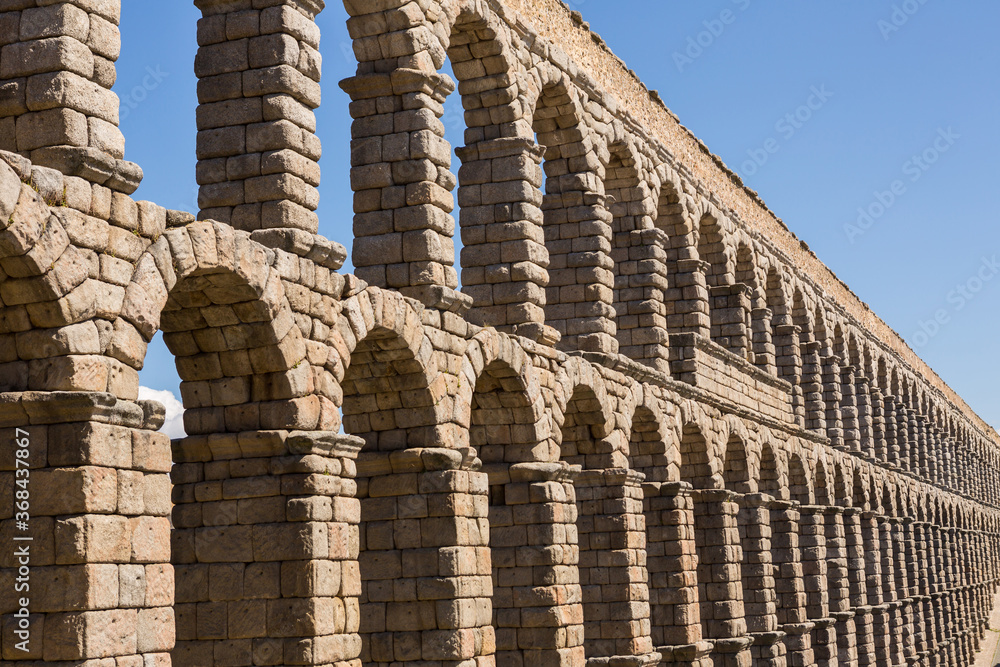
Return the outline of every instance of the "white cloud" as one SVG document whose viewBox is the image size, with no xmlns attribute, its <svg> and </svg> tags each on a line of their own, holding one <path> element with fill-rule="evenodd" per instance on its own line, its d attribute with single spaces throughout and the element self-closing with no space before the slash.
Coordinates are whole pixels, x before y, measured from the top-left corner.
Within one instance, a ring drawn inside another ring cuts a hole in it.
<svg viewBox="0 0 1000 667">
<path fill-rule="evenodd" d="M 166 419 L 160 431 L 166 434 L 172 439 L 182 438 L 186 436 L 183 421 L 184 408 L 180 400 L 170 390 L 156 390 L 140 385 L 138 397 L 141 400 L 156 400 L 166 407 Z"/>
</svg>

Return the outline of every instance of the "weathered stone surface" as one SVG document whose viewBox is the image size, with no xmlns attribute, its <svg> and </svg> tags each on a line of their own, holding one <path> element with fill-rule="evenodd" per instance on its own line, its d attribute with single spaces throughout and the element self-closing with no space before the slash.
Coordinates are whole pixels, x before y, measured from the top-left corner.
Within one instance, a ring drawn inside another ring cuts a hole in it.
<svg viewBox="0 0 1000 667">
<path fill-rule="evenodd" d="M 31 652 L 12 649 L 21 601 L 0 595 L 0 654 L 4 661 L 113 667 L 268 664 L 651 665 L 971 664 L 1000 580 L 997 436 L 762 209 L 589 32 L 580 15 L 552 1 L 472 3 L 459 13 L 439 2 L 345 2 L 359 75 L 342 83 L 352 98 L 351 184 L 355 192 L 355 276 L 340 274 L 347 250 L 318 234 L 320 58 L 316 0 L 199 0 L 198 217 L 131 198 L 142 170 L 125 161 L 114 84 L 120 0 L 0 0 L 0 278 L 0 543 L 31 536 Z M 161 328 L 180 375 L 186 437 L 169 442 L 163 405 L 136 399 L 148 344 Z M 441 118 L 454 82 L 437 71 L 447 54 L 458 80 L 468 126 L 456 178 Z M 0 550 L 0 589 L 12 591 L 23 563 L 7 548 Z M 462 293 L 454 265 L 456 183 L 462 236 Z M 17 504 L 30 496 L 28 529 Z"/>
</svg>

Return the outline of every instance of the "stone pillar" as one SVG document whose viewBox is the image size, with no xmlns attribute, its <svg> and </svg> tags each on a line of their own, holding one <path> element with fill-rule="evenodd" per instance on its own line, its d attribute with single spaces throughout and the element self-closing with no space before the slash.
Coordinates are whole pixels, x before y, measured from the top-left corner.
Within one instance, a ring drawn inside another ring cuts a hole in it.
<svg viewBox="0 0 1000 667">
<path fill-rule="evenodd" d="M 800 326 L 788 324 L 783 324 L 775 327 L 774 340 L 776 349 L 778 370 L 779 377 L 789 382 L 792 386 L 792 406 L 796 422 L 799 427 L 805 427 L 805 404 L 802 385 L 802 379 L 803 361 L 799 345 Z"/>
<path fill-rule="evenodd" d="M 936 443 L 937 448 L 939 449 L 942 461 L 941 472 L 942 485 L 956 493 L 961 493 L 960 484 L 956 471 L 958 469 L 964 470 L 964 467 L 960 467 L 960 451 L 954 442 L 948 439 L 945 432 L 938 426 L 932 423 L 929 430 L 929 438 Z"/>
<path fill-rule="evenodd" d="M 314 111 L 320 105 L 320 33 L 314 19 L 324 6 L 319 0 L 280 0 L 263 7 L 224 0 L 195 0 L 203 16 L 198 25 L 199 50 L 195 63 L 199 96 L 197 146 L 200 219 L 215 219 L 246 231 L 289 228 L 314 233 L 319 229 L 317 216 L 320 148 Z M 364 152 L 355 145 L 351 153 Z"/>
<path fill-rule="evenodd" d="M 857 422 L 860 435 L 860 452 L 862 456 L 872 461 L 876 460 L 876 447 L 873 422 L 874 414 L 870 391 L 871 379 L 856 373 L 855 378 L 857 413 Z"/>
<path fill-rule="evenodd" d="M 785 648 L 782 640 L 784 633 L 779 630 L 777 615 L 777 602 L 770 516 L 773 497 L 765 494 L 748 494 L 740 498 L 739 528 L 743 554 L 742 569 L 742 581 L 745 611 L 748 633 L 754 640 L 750 650 L 754 665 L 782 666 L 786 665 Z"/>
<path fill-rule="evenodd" d="M 867 511 L 862 514 L 861 525 L 865 549 L 866 588 L 868 604 L 872 607 L 872 631 L 875 655 L 882 656 L 883 661 L 873 663 L 880 666 L 888 663 L 883 660 L 890 655 L 892 638 L 891 618 L 883 586 L 880 526 L 876 512 Z"/>
<path fill-rule="evenodd" d="M 567 181 L 569 189 L 554 193 L 551 186 L 547 190 L 544 205 L 546 212 L 545 239 L 550 256 L 549 281 L 546 293 L 546 315 L 548 323 L 561 333 L 563 349 L 618 354 L 616 334 L 614 299 L 614 263 L 611 256 L 612 242 L 611 224 L 614 218 L 606 206 L 607 196 L 599 193 L 598 176 L 592 173 L 582 173 Z"/>
<path fill-rule="evenodd" d="M 872 412 L 872 424 L 875 459 L 886 464 L 889 459 L 888 425 L 886 418 L 885 401 L 884 397 L 879 389 L 873 386 L 870 393 Z"/>
<path fill-rule="evenodd" d="M 558 341 L 558 332 L 545 325 L 545 289 L 548 283 L 549 256 L 545 245 L 541 190 L 544 178 L 541 167 L 545 150 L 532 139 L 520 137 L 499 137 L 485 139 L 456 150 L 463 163 L 459 171 L 461 208 L 460 219 L 462 242 L 462 291 L 474 299 L 469 319 L 475 323 L 547 343 Z"/>
<path fill-rule="evenodd" d="M 698 569 L 700 608 L 704 633 L 714 645 L 712 657 L 717 667 L 747 667 L 752 659 L 749 650 L 751 640 L 748 636 L 743 603 L 741 567 L 742 554 L 739 539 L 737 495 L 729 491 L 696 489 L 693 493 L 695 522 L 699 564 Z"/>
<path fill-rule="evenodd" d="M 579 569 L 582 590 L 586 649 L 589 661 L 613 660 L 623 656 L 639 660 L 640 664 L 656 664 L 660 656 L 653 651 L 650 633 L 649 600 L 646 565 L 645 528 L 643 509 L 642 474 L 626 469 L 584 470 L 577 479 L 575 487 L 578 512 L 577 526 L 580 552 Z"/>
<path fill-rule="evenodd" d="M 911 408 L 903 406 L 900 411 L 900 420 L 903 437 L 901 444 L 901 467 L 912 474 L 930 480 L 928 456 L 929 452 L 920 448 L 919 432 L 916 412 Z"/>
<path fill-rule="evenodd" d="M 912 637 L 910 655 L 913 661 L 918 659 L 921 652 L 925 650 L 924 623 L 924 610 L 921 595 L 921 553 L 918 546 L 918 531 L 915 520 L 911 517 L 905 517 L 902 522 L 903 551 L 907 573 L 909 610 L 911 619 Z"/>
<path fill-rule="evenodd" d="M 750 318 L 751 303 L 750 298 L 750 288 L 744 284 L 735 284 L 708 288 L 711 320 L 711 339 L 743 360 L 748 358 L 750 334 L 747 324 Z"/>
<path fill-rule="evenodd" d="M 648 483 L 644 485 L 647 541 L 647 565 L 651 603 L 651 634 L 655 650 L 661 654 L 662 663 L 687 667 L 711 667 L 712 661 L 709 655 L 713 645 L 703 640 L 699 604 L 698 579 L 698 561 L 695 537 L 694 505 L 689 484 L 682 482 L 665 484 Z"/>
<path fill-rule="evenodd" d="M 817 665 L 835 665 L 838 655 L 835 619 L 830 616 L 828 581 L 827 545 L 826 541 L 825 518 L 826 507 L 818 506 L 801 506 L 800 543 L 802 547 L 802 554 L 805 588 L 807 595 L 809 620 L 815 624 L 812 633 L 812 644 Z"/>
<path fill-rule="evenodd" d="M 617 335 L 620 353 L 664 373 L 670 374 L 669 351 L 669 337 L 667 325 L 666 293 L 668 289 L 665 248 L 670 245 L 665 231 L 658 229 L 646 229 L 620 233 L 627 238 L 617 245 L 614 255 L 616 270 L 615 306 L 617 315 Z"/>
<path fill-rule="evenodd" d="M 886 647 L 890 665 L 901 665 L 905 662 L 904 653 L 904 622 L 897 582 L 898 580 L 896 571 L 898 564 L 895 551 L 895 541 L 892 534 L 892 525 L 890 517 L 879 515 L 877 518 L 879 526 L 880 544 L 879 552 L 882 560 L 882 582 L 884 599 L 888 606 L 890 644 Z"/>
<path fill-rule="evenodd" d="M 695 334 L 703 338 L 709 338 L 711 331 L 711 321 L 709 313 L 709 300 L 706 273 L 709 267 L 707 262 L 693 258 L 682 258 L 673 263 L 668 262 L 669 274 L 672 278 L 667 295 L 667 321 L 670 334 Z"/>
<path fill-rule="evenodd" d="M 889 467 L 895 469 L 900 469 L 900 436 L 897 419 L 897 405 L 895 397 L 891 395 L 886 395 L 883 400 L 885 421 L 886 445 L 887 462 Z"/>
<path fill-rule="evenodd" d="M 809 430 L 826 435 L 827 426 L 820 352 L 820 344 L 817 340 L 802 344 L 802 387 L 805 405 L 805 427 Z"/>
<path fill-rule="evenodd" d="M 156 432 L 163 422 L 163 407 L 150 402 L 136 403 L 114 399 L 111 394 L 74 392 L 3 393 L 0 414 L 0 488 L 5 489 L 0 526 L 0 578 L 4 583 L 2 598 L 4 658 L 33 663 L 97 664 L 105 658 L 125 664 L 143 664 L 144 655 L 152 664 L 169 664 L 169 654 L 174 642 L 174 570 L 170 562 L 171 453 L 168 437 Z M 26 609 L 29 636 L 14 640 L 13 628 L 21 624 L 20 609 Z M 17 577 L 29 588 L 22 590 L 24 601 L 13 594 Z M 25 651 L 14 648 L 14 641 L 26 640 Z"/>
<path fill-rule="evenodd" d="M 941 461 L 939 459 L 940 453 L 936 448 L 934 440 L 930 435 L 927 421 L 924 416 L 915 412 L 911 417 L 911 422 L 915 429 L 915 447 L 918 454 L 917 458 L 921 461 L 920 476 L 924 479 L 936 484 L 941 484 L 942 480 L 939 474 Z"/>
<path fill-rule="evenodd" d="M 492 569 L 489 545 L 489 481 L 472 449 L 416 448 L 396 451 L 363 453 L 358 462 L 361 532 L 359 552 L 361 663 L 366 665 L 411 661 L 432 667 L 490 660 L 496 645 L 494 629 L 489 613 Z"/>
<path fill-rule="evenodd" d="M 844 666 L 857 664 L 856 626 L 850 598 L 851 588 L 846 533 L 842 507 L 826 507 L 825 528 L 827 555 L 829 603 L 830 617 L 835 619 L 838 665 Z"/>
<path fill-rule="evenodd" d="M 854 614 L 855 634 L 854 646 L 856 651 L 855 662 L 850 663 L 865 667 L 874 664 L 875 651 L 873 629 L 873 617 L 867 593 L 866 551 L 864 541 L 862 522 L 862 509 L 857 507 L 849 507 L 844 509 L 843 517 L 847 557 L 849 588 L 849 607 Z M 844 646 L 841 642 L 839 656 L 843 654 Z M 839 657 L 839 662 L 844 662 L 843 658 Z"/>
<path fill-rule="evenodd" d="M 799 541 L 799 525 L 800 515 L 796 504 L 775 500 L 770 505 L 770 517 L 772 532 L 772 550 L 775 560 L 775 589 L 778 601 L 776 614 L 779 626 L 785 634 L 783 639 L 787 652 L 787 664 L 791 667 L 806 667 L 815 664 L 811 641 L 812 623 L 808 622 L 807 603 L 804 581 L 804 574 Z"/>
<path fill-rule="evenodd" d="M 822 371 L 823 397 L 826 408 L 826 433 L 833 447 L 842 447 L 844 443 L 842 403 L 844 398 L 841 373 L 841 360 L 837 355 L 822 356 L 820 360 Z"/>
<path fill-rule="evenodd" d="M 915 660 L 916 649 L 914 615 L 914 608 L 913 604 L 907 551 L 908 551 L 906 523 L 912 520 L 908 517 L 894 517 L 889 519 L 895 555 L 896 592 L 900 607 L 900 612 L 902 620 L 902 647 L 904 660 L 908 662 Z"/>
<path fill-rule="evenodd" d="M 355 193 L 354 245 L 352 256 L 356 275 L 374 286 L 394 288 L 428 306 L 463 312 L 473 299 L 456 291 L 458 279 L 454 266 L 454 221 L 451 215 L 455 178 L 450 169 L 452 148 L 444 138 L 443 102 L 456 88 L 450 77 L 431 70 L 427 44 L 436 38 L 424 27 L 392 26 L 393 32 L 379 38 L 393 54 L 390 59 L 399 66 L 391 72 L 381 72 L 374 62 L 360 62 L 357 75 L 340 83 L 352 100 L 352 188 Z M 377 45 L 366 53 L 376 61 L 384 56 Z M 361 14 L 371 11 L 366 7 L 359 7 Z"/>
<path fill-rule="evenodd" d="M 932 647 L 938 647 L 944 640 L 944 613 L 941 607 L 945 592 L 944 571 L 944 563 L 942 554 L 941 527 L 931 523 L 928 541 L 928 552 L 931 557 L 928 571 L 930 587 L 930 594 L 934 611 L 932 622 L 932 632 L 929 638 Z"/>
<path fill-rule="evenodd" d="M 176 603 L 177 644 L 172 653 L 177 663 L 211 665 L 230 661 L 240 664 L 276 662 L 316 665 L 355 659 L 361 654 L 359 623 L 358 528 L 360 504 L 356 497 L 355 459 L 364 442 L 358 437 L 323 433 L 292 433 L 285 439 L 280 432 L 190 436 L 174 443 L 174 457 L 178 462 L 170 472 L 174 487 L 172 555 L 177 581 Z"/>
<path fill-rule="evenodd" d="M 861 434 L 859 422 L 856 390 L 855 369 L 851 366 L 842 366 L 840 370 L 840 385 L 842 389 L 842 395 L 840 405 L 842 424 L 843 444 L 848 451 L 857 454 L 862 453 L 861 440 Z"/>
<path fill-rule="evenodd" d="M 919 614 L 920 624 L 918 632 L 917 651 L 918 657 L 925 661 L 933 644 L 933 617 L 934 611 L 930 597 L 931 589 L 930 571 L 934 566 L 928 536 L 931 527 L 925 522 L 913 522 L 913 548 L 916 555 L 913 577 L 916 587 L 916 593 L 915 598 L 920 610 Z"/>
<path fill-rule="evenodd" d="M 118 27 L 121 9 L 120 0 L 84 3 L 63 1 L 21 0 L 5 3 L 0 14 L 0 150 L 15 152 L 30 159 L 35 167 L 48 167 L 124 194 L 134 193 L 142 179 L 142 170 L 135 164 L 124 160 L 124 138 L 119 128 L 119 98 L 110 91 L 116 79 L 115 62 L 120 55 L 121 41 Z"/>
<path fill-rule="evenodd" d="M 498 583 L 512 592 L 509 600 L 494 600 L 498 663 L 565 665 L 583 664 L 585 660 L 583 641 L 583 611 L 577 566 L 575 490 L 572 482 L 580 468 L 560 463 L 522 463 L 509 466 L 510 481 L 504 487 L 504 501 L 512 510 L 511 526 L 498 528 L 491 537 L 493 564 Z"/>
<path fill-rule="evenodd" d="M 769 375 L 773 375 L 777 373 L 776 360 L 776 349 L 773 339 L 771 323 L 773 318 L 773 313 L 771 309 L 762 306 L 754 307 L 751 313 L 752 325 L 752 349 L 756 366 Z"/>
</svg>

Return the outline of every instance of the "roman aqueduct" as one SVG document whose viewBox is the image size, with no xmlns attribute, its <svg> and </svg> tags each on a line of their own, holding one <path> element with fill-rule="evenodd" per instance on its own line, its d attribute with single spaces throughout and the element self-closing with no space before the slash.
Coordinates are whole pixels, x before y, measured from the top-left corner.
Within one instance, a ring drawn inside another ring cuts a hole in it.
<svg viewBox="0 0 1000 667">
<path fill-rule="evenodd" d="M 319 144 L 313 111 L 320 103 L 319 0 L 198 0 L 198 217 L 132 198 L 143 172 L 125 159 L 114 84 L 121 0 L 0 0 L 0 655 L 3 664 L 126 667 L 285 665 L 484 667 L 711 665 L 970 665 L 1000 580 L 1000 438 L 957 396 L 646 89 L 581 18 L 556 0 L 345 0 L 358 68 L 341 86 L 351 97 L 355 275 L 340 273 L 346 249 L 318 235 Z M 171 442 L 161 432 L 163 406 L 136 398 L 147 344 L 159 330 L 177 361 L 188 437 Z M 461 95 L 467 128 L 456 171 L 440 119 L 447 95 Z M 453 190 L 460 204 L 461 290 L 454 260 Z M 449 59 L 458 82 L 440 73 Z"/>
</svg>

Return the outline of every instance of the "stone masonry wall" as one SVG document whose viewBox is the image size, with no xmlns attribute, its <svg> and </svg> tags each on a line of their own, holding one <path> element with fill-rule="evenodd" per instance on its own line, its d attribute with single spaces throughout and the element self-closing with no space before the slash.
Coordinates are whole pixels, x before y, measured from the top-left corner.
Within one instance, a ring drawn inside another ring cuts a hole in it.
<svg viewBox="0 0 1000 667">
<path fill-rule="evenodd" d="M 125 159 L 112 86 L 118 49 L 119 0 L 0 0 L 0 664 L 129 667 L 278 665 L 468 667 L 920 665 L 963 667 L 973 662 L 1000 580 L 1000 438 L 840 284 L 613 56 L 579 16 L 554 0 L 345 0 L 359 71 L 341 85 L 351 96 L 356 275 L 340 273 L 347 249 L 316 234 L 320 149 L 314 115 L 320 92 L 319 0 L 199 0 L 198 217 L 131 198 L 142 172 Z M 187 437 L 171 442 L 161 433 L 163 406 L 136 398 L 146 347 L 158 331 L 177 360 Z M 457 171 L 440 121 L 443 100 L 461 94 L 467 127 Z M 462 241 L 460 291 L 453 246 L 456 185 Z M 459 82 L 439 72 L 448 58 Z"/>
</svg>

